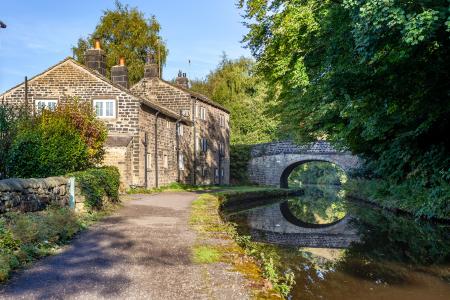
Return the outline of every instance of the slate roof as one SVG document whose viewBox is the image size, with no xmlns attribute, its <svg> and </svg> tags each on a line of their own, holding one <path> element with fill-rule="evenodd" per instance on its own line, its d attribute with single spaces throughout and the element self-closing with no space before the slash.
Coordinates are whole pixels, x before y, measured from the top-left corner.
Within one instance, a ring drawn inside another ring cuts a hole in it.
<svg viewBox="0 0 450 300">
<path fill-rule="evenodd" d="M 50 71 L 56 67 L 68 61 L 80 67 L 92 75 L 118 89 L 139 100 L 141 104 L 145 105 L 165 115 L 174 119 L 179 120 L 186 124 L 193 124 L 190 120 L 182 117 L 177 113 L 154 102 L 149 99 L 135 94 L 128 89 L 120 85 L 113 83 L 111 80 L 97 72 L 78 62 L 71 57 L 67 57 L 67 58 L 48 68 L 42 72 L 28 79 L 28 83 L 29 82 L 42 75 Z M 19 87 L 25 83 L 22 82 L 7 90 L 0 95 L 1 96 Z"/>
<path fill-rule="evenodd" d="M 216 102 L 201 94 L 190 90 L 180 86 L 171 82 L 166 81 L 159 78 L 157 79 L 159 79 L 166 83 L 191 95 L 191 97 L 193 97 L 199 100 L 211 105 L 224 111 L 228 113 L 230 113 L 229 110 L 222 106 Z"/>
</svg>

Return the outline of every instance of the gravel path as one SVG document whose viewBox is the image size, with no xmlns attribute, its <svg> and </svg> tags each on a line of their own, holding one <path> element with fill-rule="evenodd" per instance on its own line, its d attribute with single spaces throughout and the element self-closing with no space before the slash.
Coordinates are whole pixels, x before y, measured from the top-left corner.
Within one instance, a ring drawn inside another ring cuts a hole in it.
<svg viewBox="0 0 450 300">
<path fill-rule="evenodd" d="M 227 270 L 229 267 L 223 264 L 198 265 L 191 262 L 191 247 L 195 243 L 196 235 L 188 226 L 188 222 L 191 202 L 198 196 L 194 193 L 181 192 L 153 195 L 128 195 L 123 207 L 114 215 L 105 219 L 80 235 L 66 248 L 60 254 L 42 259 L 31 267 L 16 274 L 10 282 L 0 290 L 0 299 L 228 299 L 248 299 L 249 295 L 245 288 L 245 279 L 238 273 Z"/>
</svg>

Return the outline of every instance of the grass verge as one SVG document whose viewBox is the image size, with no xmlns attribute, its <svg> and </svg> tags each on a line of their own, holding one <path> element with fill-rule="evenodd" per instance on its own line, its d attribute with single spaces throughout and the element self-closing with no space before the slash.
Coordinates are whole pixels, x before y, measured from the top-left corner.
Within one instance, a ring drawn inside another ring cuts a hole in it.
<svg viewBox="0 0 450 300">
<path fill-rule="evenodd" d="M 264 245 L 260 243 L 252 242 L 249 236 L 241 235 L 237 232 L 236 225 L 228 222 L 224 222 L 220 216 L 220 205 L 222 200 L 231 199 L 226 196 L 239 194 L 239 198 L 243 197 L 243 194 L 246 189 L 242 187 L 238 190 L 230 188 L 228 191 L 223 191 L 218 194 L 204 194 L 192 203 L 192 213 L 190 219 L 190 225 L 197 231 L 198 235 L 197 245 L 193 248 L 193 258 L 194 262 L 202 263 L 223 262 L 233 266 L 234 269 L 244 275 L 249 280 L 254 297 L 258 299 L 284 299 L 289 293 L 290 289 L 293 283 L 293 274 L 281 274 L 276 266 L 274 252 L 269 250 L 271 246 Z M 255 192 L 262 193 L 264 189 L 260 187 L 257 191 L 250 189 L 246 191 L 250 191 L 249 195 L 253 195 Z M 265 189 L 267 191 L 273 191 L 273 189 Z"/>
<path fill-rule="evenodd" d="M 191 191 L 193 192 L 198 191 L 215 192 L 224 191 L 245 192 L 267 190 L 267 187 L 255 186 L 232 186 L 234 185 L 228 186 L 207 185 L 203 186 L 195 186 L 179 183 L 173 183 L 157 188 L 146 189 L 144 188 L 132 188 L 127 191 L 128 194 L 151 194 L 164 192 L 185 191 Z"/>
<path fill-rule="evenodd" d="M 6 213 L 0 216 L 0 282 L 5 282 L 9 277 L 13 270 L 21 268 L 30 264 L 40 258 L 56 253 L 62 246 L 66 244 L 78 233 L 107 215 L 111 214 L 120 204 L 108 204 L 100 211 L 94 211 L 81 213 L 77 213 L 70 209 L 53 206 L 49 207 L 45 210 L 37 212 L 23 213 L 14 212 Z"/>
</svg>

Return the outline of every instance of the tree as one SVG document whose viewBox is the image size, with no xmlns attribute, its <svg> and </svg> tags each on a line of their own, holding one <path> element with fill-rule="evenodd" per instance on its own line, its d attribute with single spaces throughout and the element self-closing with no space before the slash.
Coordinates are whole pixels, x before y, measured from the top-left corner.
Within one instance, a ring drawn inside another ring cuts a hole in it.
<svg viewBox="0 0 450 300">
<path fill-rule="evenodd" d="M 107 70 L 108 76 L 112 66 L 117 65 L 120 57 L 124 57 L 127 63 L 129 78 L 131 84 L 138 82 L 143 77 L 144 71 L 144 66 L 148 53 L 152 52 L 160 55 L 160 60 L 162 65 L 164 64 L 168 53 L 166 46 L 159 34 L 160 30 L 160 25 L 154 15 L 149 19 L 145 18 L 144 13 L 135 8 L 131 8 L 116 1 L 114 10 L 106 10 L 100 20 L 93 33 L 87 38 L 80 38 L 76 46 L 72 47 L 73 52 L 75 59 L 84 64 L 84 54 L 86 50 L 94 45 L 95 38 L 99 38 L 102 44 L 102 48 L 106 53 Z"/>
<path fill-rule="evenodd" d="M 324 0 L 241 0 L 239 4 L 245 11 L 249 32 L 243 40 L 256 58 L 258 73 L 269 81 L 269 90 L 277 100 L 278 105 L 274 111 L 280 115 L 281 126 L 288 135 L 302 142 L 325 138 L 347 148 L 367 159 L 374 174 L 398 183 L 412 179 L 424 188 L 448 184 L 450 180 L 450 105 L 449 96 L 450 90 L 449 65 L 450 51 L 450 13 L 448 0 L 425 0 L 411 1 L 389 0 L 344 0 L 340 1 Z"/>
<path fill-rule="evenodd" d="M 193 90 L 206 95 L 213 100 L 227 108 L 230 112 L 231 147 L 230 156 L 230 164 L 231 182 L 243 184 L 248 182 L 247 173 L 247 166 L 250 155 L 250 145 L 260 143 L 271 141 L 276 138 L 278 121 L 274 116 L 267 115 L 268 108 L 274 105 L 273 101 L 267 98 L 267 88 L 261 77 L 256 75 L 254 71 L 254 60 L 242 57 L 234 60 L 230 59 L 224 54 L 222 59 L 217 68 L 208 75 L 206 79 L 202 81 L 198 80 L 192 82 L 192 88 Z"/>
<path fill-rule="evenodd" d="M 192 82 L 192 90 L 206 95 L 213 100 L 227 108 L 230 112 L 231 144 L 253 144 L 272 141 L 276 133 L 277 123 L 275 118 L 266 115 L 266 112 L 273 102 L 266 99 L 266 87 L 259 77 L 254 74 L 254 64 L 253 60 L 242 57 L 235 60 L 230 59 L 224 54 L 222 60 L 216 69 L 209 74 L 205 80 L 201 81 L 197 80 Z"/>
</svg>

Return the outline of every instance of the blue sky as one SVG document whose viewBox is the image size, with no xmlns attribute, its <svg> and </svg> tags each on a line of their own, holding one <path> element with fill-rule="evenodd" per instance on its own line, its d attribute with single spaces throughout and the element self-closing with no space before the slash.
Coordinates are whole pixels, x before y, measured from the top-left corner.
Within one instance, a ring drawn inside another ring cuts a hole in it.
<svg viewBox="0 0 450 300">
<path fill-rule="evenodd" d="M 72 55 L 71 47 L 76 43 L 79 37 L 84 37 L 93 31 L 104 9 L 114 8 L 114 0 L 80 0 L 76 1 L 40 0 L 15 0 L 1 2 L 0 19 L 9 27 L 0 30 L 0 93 L 23 81 L 24 76 L 34 76 L 68 56 Z M 241 12 L 235 7 L 235 0 L 146 0 L 128 1 L 122 0 L 122 3 L 137 7 L 148 16 L 156 15 L 162 27 L 161 35 L 166 42 L 170 52 L 164 71 L 164 79 L 171 79 L 175 77 L 179 69 L 187 72 L 190 78 L 204 78 L 218 63 L 224 50 L 231 58 L 250 55 L 248 50 L 243 48 L 240 42 L 247 29 L 242 25 Z M 187 64 L 190 58 L 192 65 Z"/>
</svg>

